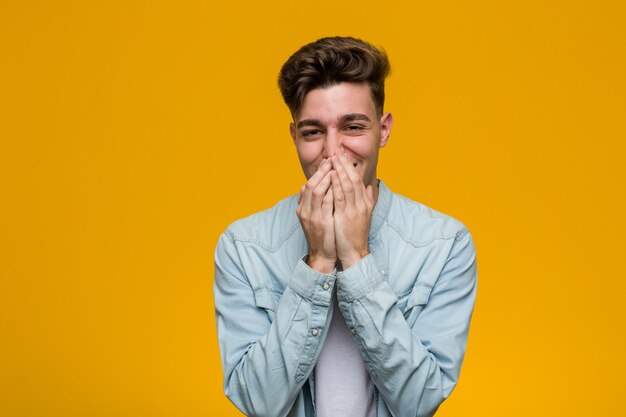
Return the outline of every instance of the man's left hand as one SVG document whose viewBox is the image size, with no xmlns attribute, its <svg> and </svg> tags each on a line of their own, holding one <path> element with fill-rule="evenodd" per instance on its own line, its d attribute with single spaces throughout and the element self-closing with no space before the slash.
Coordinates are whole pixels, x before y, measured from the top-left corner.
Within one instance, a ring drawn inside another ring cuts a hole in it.
<svg viewBox="0 0 626 417">
<path fill-rule="evenodd" d="M 369 254 L 368 237 L 372 214 L 375 204 L 372 186 L 368 184 L 366 188 L 359 174 L 348 158 L 343 154 L 330 157 L 334 171 L 331 171 L 331 179 L 334 201 L 334 212 L 333 216 L 335 233 L 337 255 L 344 270 Z"/>
</svg>

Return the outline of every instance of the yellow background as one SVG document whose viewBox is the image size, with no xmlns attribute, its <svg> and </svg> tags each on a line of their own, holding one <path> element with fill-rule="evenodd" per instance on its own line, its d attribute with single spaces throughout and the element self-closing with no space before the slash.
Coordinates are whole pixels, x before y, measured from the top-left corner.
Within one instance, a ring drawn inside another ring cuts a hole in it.
<svg viewBox="0 0 626 417">
<path fill-rule="evenodd" d="M 157 2 L 3 1 L 0 7 L 0 355 L 0 416 L 239 416 L 223 394 L 212 300 L 213 252 L 219 234 L 235 219 L 268 207 L 297 190 L 304 180 L 288 132 L 289 114 L 274 83 L 282 62 L 301 45 L 327 35 L 353 35 L 386 47 L 393 65 L 385 103 L 396 119 L 389 145 L 382 151 L 379 173 L 391 189 L 460 219 L 471 229 L 478 249 L 479 290 L 461 382 L 437 416 L 626 416 L 623 394 L 626 363 L 624 293 L 626 86 L 626 7 L 624 1 L 340 2 Z"/>
</svg>

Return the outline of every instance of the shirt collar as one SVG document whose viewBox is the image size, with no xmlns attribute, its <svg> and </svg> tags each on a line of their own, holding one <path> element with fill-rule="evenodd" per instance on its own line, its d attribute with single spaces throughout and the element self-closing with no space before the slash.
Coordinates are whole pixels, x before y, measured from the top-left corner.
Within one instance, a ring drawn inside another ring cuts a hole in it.
<svg viewBox="0 0 626 417">
<path fill-rule="evenodd" d="M 374 240 L 387 218 L 390 209 L 392 193 L 382 180 L 378 179 L 378 185 L 379 189 L 378 198 L 374 209 L 372 215 L 368 239 L 370 242 Z"/>
</svg>

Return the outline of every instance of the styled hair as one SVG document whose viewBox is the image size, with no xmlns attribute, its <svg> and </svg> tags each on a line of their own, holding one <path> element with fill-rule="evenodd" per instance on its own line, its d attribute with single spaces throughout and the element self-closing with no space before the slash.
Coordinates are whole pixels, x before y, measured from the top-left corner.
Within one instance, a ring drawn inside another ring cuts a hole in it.
<svg viewBox="0 0 626 417">
<path fill-rule="evenodd" d="M 278 85 L 284 100 L 294 118 L 296 114 L 300 109 L 307 93 L 316 88 L 324 88 L 343 82 L 364 82 L 369 85 L 373 101 L 378 115 L 382 115 L 385 95 L 384 90 L 384 82 L 390 71 L 390 64 L 386 53 L 383 48 L 378 48 L 362 40 L 351 37 L 325 37 L 302 47 L 297 51 L 283 64 L 278 77 Z"/>
</svg>

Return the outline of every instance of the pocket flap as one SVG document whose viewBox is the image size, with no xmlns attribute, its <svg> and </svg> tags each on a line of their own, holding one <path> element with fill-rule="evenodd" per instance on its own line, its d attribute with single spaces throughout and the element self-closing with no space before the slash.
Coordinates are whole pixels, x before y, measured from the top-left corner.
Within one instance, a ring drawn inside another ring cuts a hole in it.
<svg viewBox="0 0 626 417">
<path fill-rule="evenodd" d="M 259 288 L 254 290 L 255 300 L 257 306 L 264 309 L 268 310 L 275 311 L 281 295 L 265 288 Z"/>
<path fill-rule="evenodd" d="M 432 287 L 427 286 L 418 284 L 414 289 L 407 300 L 407 304 L 406 309 L 408 310 L 414 307 L 426 305 L 429 299 Z"/>
</svg>

